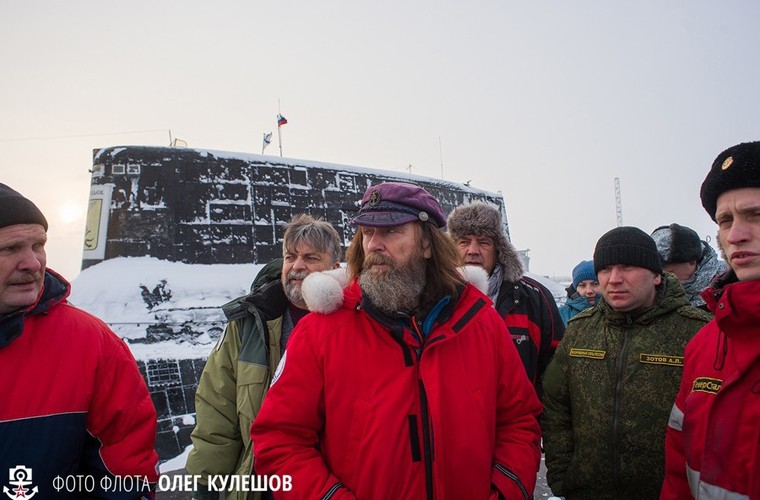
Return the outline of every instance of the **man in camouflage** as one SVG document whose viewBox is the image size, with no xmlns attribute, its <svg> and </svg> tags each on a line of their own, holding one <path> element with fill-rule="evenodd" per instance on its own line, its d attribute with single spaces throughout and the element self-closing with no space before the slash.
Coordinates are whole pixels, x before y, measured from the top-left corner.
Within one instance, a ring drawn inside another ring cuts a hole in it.
<svg viewBox="0 0 760 500">
<path fill-rule="evenodd" d="M 664 441 L 671 405 L 678 391 L 683 368 L 683 352 L 688 341 L 711 317 L 708 313 L 690 306 L 676 275 L 663 272 L 656 245 L 652 238 L 638 228 L 618 227 L 603 235 L 597 243 L 594 255 L 594 266 L 602 288 L 603 301 L 595 307 L 587 309 L 569 321 L 566 334 L 544 376 L 544 412 L 542 419 L 548 483 L 554 493 L 570 499 L 580 498 L 641 499 L 658 497 L 664 474 Z"/>
</svg>

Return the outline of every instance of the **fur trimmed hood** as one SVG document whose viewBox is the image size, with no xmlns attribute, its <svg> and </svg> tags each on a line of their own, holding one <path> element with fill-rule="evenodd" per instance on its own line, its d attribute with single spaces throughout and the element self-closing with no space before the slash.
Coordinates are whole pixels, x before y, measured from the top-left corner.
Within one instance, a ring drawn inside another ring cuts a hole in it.
<svg viewBox="0 0 760 500">
<path fill-rule="evenodd" d="M 507 240 L 500 212 L 494 207 L 483 202 L 474 202 L 467 205 L 458 206 L 449 214 L 447 224 L 449 234 L 455 240 L 468 235 L 488 236 L 493 239 L 497 252 L 497 261 L 502 267 L 504 279 L 509 282 L 515 282 L 521 279 L 524 273 L 523 267 L 516 250 L 512 244 Z"/>
<path fill-rule="evenodd" d="M 349 285 L 349 280 L 346 267 L 327 271 L 312 273 L 303 280 L 301 291 L 309 311 L 324 314 L 329 314 L 337 310 L 342 306 L 344 298 L 343 290 Z M 464 266 L 457 269 L 465 281 L 471 284 L 484 294 L 488 292 L 488 277 L 484 269 L 476 266 Z"/>
</svg>

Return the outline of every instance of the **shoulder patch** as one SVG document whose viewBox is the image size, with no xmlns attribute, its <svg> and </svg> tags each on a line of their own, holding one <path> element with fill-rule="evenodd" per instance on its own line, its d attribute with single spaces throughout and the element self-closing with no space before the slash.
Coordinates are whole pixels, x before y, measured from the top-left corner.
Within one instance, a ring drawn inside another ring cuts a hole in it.
<svg viewBox="0 0 760 500">
<path fill-rule="evenodd" d="M 604 359 L 606 355 L 606 351 L 578 348 L 571 348 L 569 354 L 572 357 L 576 357 L 587 358 L 591 359 L 600 360 Z"/>
<path fill-rule="evenodd" d="M 698 377 L 693 381 L 692 388 L 691 392 L 704 392 L 710 394 L 716 395 L 719 391 L 722 385 L 722 379 L 718 379 L 709 377 Z"/>
<path fill-rule="evenodd" d="M 640 363 L 646 364 L 665 365 L 683 367 L 684 357 L 680 356 L 661 354 L 650 354 L 640 353 Z"/>
<path fill-rule="evenodd" d="M 286 350 L 281 359 L 277 367 L 275 372 L 271 383 L 270 386 L 271 387 L 275 384 L 280 377 L 284 369 L 286 361 L 287 354 L 287 350 Z"/>
</svg>

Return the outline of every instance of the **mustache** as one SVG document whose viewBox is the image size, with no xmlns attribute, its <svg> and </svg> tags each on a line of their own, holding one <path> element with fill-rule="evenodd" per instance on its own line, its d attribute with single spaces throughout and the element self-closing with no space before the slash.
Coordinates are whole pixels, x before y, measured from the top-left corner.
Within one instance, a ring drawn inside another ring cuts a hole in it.
<svg viewBox="0 0 760 500">
<path fill-rule="evenodd" d="M 309 274 L 307 271 L 297 271 L 293 270 L 288 273 L 286 277 L 288 281 L 297 280 L 302 280 L 306 278 Z"/>
<path fill-rule="evenodd" d="M 42 272 L 24 272 L 19 275 L 15 276 L 8 281 L 8 285 L 13 285 L 26 284 L 30 283 L 42 281 Z"/>
<path fill-rule="evenodd" d="M 378 265 L 379 264 L 384 265 L 393 266 L 393 260 L 389 257 L 385 256 L 381 254 L 372 253 L 365 256 L 364 263 L 364 268 L 374 265 Z"/>
</svg>

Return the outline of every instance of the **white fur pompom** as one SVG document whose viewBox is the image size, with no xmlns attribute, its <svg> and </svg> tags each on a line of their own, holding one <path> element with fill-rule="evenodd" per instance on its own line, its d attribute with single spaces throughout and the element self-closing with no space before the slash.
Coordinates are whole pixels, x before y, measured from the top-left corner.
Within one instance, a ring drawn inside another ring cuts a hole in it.
<svg viewBox="0 0 760 500">
<path fill-rule="evenodd" d="M 332 313 L 341 307 L 343 300 L 343 289 L 348 283 L 348 277 L 345 269 L 340 268 L 329 271 L 313 273 L 304 279 L 301 289 L 304 300 L 308 308 L 312 312 L 316 312 L 326 314 Z"/>
<path fill-rule="evenodd" d="M 327 271 L 321 273 L 332 277 L 337 280 L 342 288 L 346 288 L 349 282 L 348 272 L 347 268 L 343 267 L 338 268 Z"/>
<path fill-rule="evenodd" d="M 464 279 L 474 286 L 481 292 L 487 295 L 488 291 L 488 274 L 482 267 L 476 266 L 468 266 L 459 267 L 458 270 L 463 279 Z"/>
</svg>

